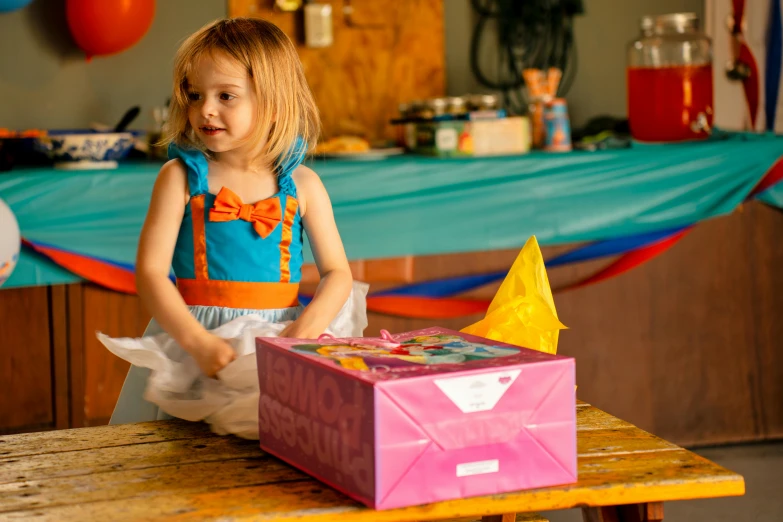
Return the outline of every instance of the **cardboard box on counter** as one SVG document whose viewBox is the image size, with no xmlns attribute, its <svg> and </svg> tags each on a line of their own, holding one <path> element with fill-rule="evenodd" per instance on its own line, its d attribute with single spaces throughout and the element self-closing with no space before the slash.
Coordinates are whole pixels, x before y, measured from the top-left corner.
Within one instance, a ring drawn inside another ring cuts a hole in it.
<svg viewBox="0 0 783 522">
<path fill-rule="evenodd" d="M 529 152 L 531 144 L 530 123 L 528 117 L 515 116 L 503 118 L 469 121 L 459 120 L 407 123 L 405 127 L 405 144 L 411 152 L 442 157 L 473 157 L 521 154 Z"/>
</svg>

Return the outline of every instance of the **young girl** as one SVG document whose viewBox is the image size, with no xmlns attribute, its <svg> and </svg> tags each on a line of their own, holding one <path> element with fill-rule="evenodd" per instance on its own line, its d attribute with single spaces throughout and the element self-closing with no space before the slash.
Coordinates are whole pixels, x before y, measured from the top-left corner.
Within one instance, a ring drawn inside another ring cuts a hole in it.
<svg viewBox="0 0 783 522">
<path fill-rule="evenodd" d="M 256 314 L 273 323 L 290 322 L 280 336 L 315 339 L 333 322 L 351 293 L 352 277 L 326 192 L 317 174 L 301 164 L 304 155 L 314 144 L 319 131 L 318 113 L 295 49 L 288 37 L 274 25 L 263 20 L 235 18 L 210 23 L 187 39 L 177 53 L 174 70 L 174 90 L 166 136 L 171 160 L 162 167 L 156 182 L 139 243 L 136 271 L 138 293 L 153 317 L 144 337 L 165 332 L 193 358 L 205 376 L 214 377 L 237 356 L 229 343 L 208 331 L 246 314 Z M 142 399 L 149 371 L 132 365 L 112 418 L 112 424 L 167 418 L 155 405 Z M 307 234 L 321 280 L 310 304 L 303 310 L 297 299 L 303 256 L 303 228 Z M 176 277 L 176 286 L 169 278 L 172 266 Z"/>
</svg>

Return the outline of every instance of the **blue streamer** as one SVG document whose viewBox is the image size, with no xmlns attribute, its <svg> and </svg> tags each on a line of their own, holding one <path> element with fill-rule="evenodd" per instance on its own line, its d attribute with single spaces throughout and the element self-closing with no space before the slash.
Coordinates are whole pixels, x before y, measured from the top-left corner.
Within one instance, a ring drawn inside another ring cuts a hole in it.
<svg viewBox="0 0 783 522">
<path fill-rule="evenodd" d="M 551 268 L 577 262 L 587 261 L 607 256 L 623 254 L 662 240 L 681 231 L 688 227 L 678 227 L 642 234 L 594 242 L 544 262 L 547 268 Z M 501 271 L 483 274 L 453 277 L 413 284 L 385 290 L 371 294 L 375 296 L 412 296 L 438 298 L 457 295 L 503 279 L 507 275 L 507 271 Z"/>
<path fill-rule="evenodd" d="M 607 256 L 623 254 L 661 240 L 679 232 L 688 227 L 679 227 L 642 234 L 594 242 L 556 257 L 545 262 L 547 269 L 572 263 L 587 261 Z M 439 298 L 449 297 L 467 292 L 504 279 L 507 274 L 505 270 L 482 274 L 453 277 L 411 284 L 370 294 L 374 296 L 409 296 Z M 130 271 L 134 271 L 134 265 L 126 263 L 109 260 L 95 256 L 83 256 Z M 300 294 L 299 299 L 300 303 L 305 306 L 311 302 L 313 296 Z M 66 251 L 58 247 L 40 242 L 31 242 L 33 245 Z"/>
<path fill-rule="evenodd" d="M 678 227 L 638 235 L 622 237 L 595 242 L 580 248 L 571 251 L 546 261 L 547 268 L 551 268 L 577 262 L 586 261 L 612 255 L 618 255 L 626 253 L 664 239 L 681 231 L 688 227 Z"/>
<path fill-rule="evenodd" d="M 445 297 L 469 291 L 499 280 L 505 277 L 508 271 L 500 271 L 484 274 L 452 277 L 408 285 L 381 291 L 371 295 L 375 296 L 409 296 L 432 297 Z"/>
</svg>

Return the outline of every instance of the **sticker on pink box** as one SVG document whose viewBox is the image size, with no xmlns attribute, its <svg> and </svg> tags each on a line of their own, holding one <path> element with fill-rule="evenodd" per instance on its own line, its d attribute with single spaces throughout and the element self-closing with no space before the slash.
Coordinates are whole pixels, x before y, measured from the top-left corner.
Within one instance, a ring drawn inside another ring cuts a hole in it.
<svg viewBox="0 0 783 522">
<path fill-rule="evenodd" d="M 260 387 L 259 416 L 260 447 L 372 508 L 387 509 L 576 482 L 575 368 L 574 359 L 526 349 L 436 327 L 417 331 L 374 338 L 339 339 L 323 336 L 318 340 L 260 338 L 256 340 Z"/>
</svg>

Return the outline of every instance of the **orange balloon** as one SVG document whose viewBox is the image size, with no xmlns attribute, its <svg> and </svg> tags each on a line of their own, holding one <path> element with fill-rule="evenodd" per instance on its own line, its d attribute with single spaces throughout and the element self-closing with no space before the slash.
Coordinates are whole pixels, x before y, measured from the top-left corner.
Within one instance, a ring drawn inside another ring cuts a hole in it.
<svg viewBox="0 0 783 522">
<path fill-rule="evenodd" d="M 94 56 L 115 54 L 127 49 L 139 41 L 146 33 L 151 25 L 155 11 L 155 0 L 67 0 L 66 12 L 69 28 L 78 46 L 85 51 L 88 59 Z"/>
</svg>

